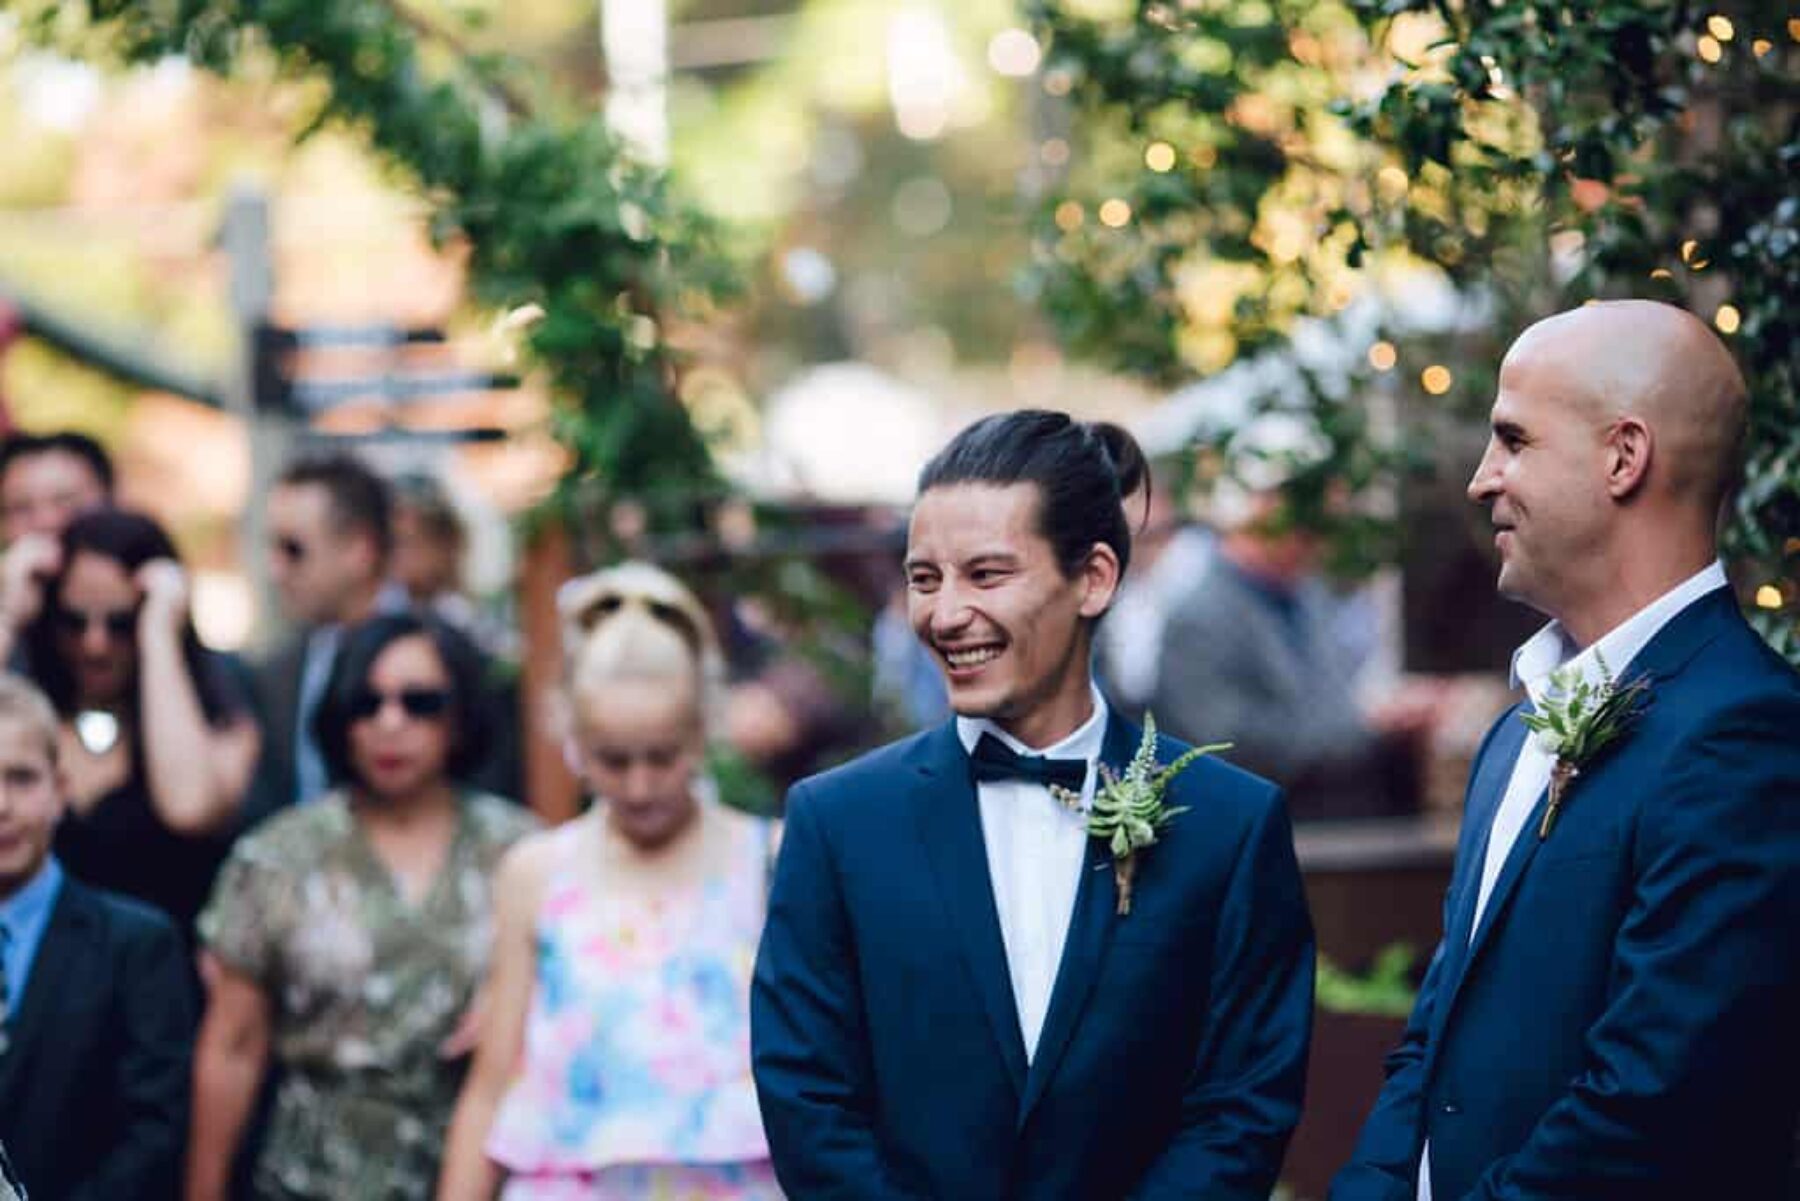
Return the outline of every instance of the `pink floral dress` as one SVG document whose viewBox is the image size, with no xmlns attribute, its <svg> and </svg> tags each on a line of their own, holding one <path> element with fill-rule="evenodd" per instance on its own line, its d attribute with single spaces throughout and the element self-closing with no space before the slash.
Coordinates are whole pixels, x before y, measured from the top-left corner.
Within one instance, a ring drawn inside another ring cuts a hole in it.
<svg viewBox="0 0 1800 1201">
<path fill-rule="evenodd" d="M 709 806 L 708 819 L 728 823 L 732 839 L 727 871 L 683 890 L 650 897 L 616 897 L 583 861 L 584 827 L 601 819 L 597 812 L 548 835 L 559 842 L 536 924 L 536 978 L 526 1025 L 523 1065 L 503 1099 L 487 1144 L 488 1155 L 510 1173 L 503 1201 L 574 1201 L 607 1198 L 671 1201 L 779 1198 L 751 1078 L 748 1009 L 751 968 L 764 917 L 768 847 L 768 823 Z"/>
</svg>

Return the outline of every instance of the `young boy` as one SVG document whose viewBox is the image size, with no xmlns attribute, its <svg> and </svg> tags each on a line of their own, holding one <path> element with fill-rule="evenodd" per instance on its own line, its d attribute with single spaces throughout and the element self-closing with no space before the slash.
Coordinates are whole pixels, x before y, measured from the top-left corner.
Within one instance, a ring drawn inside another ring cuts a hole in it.
<svg viewBox="0 0 1800 1201">
<path fill-rule="evenodd" d="M 50 848 L 66 799 L 58 762 L 58 720 L 44 695 L 20 677 L 0 673 L 0 1143 L 8 1149 L 18 1180 L 33 1201 L 73 1201 L 78 1198 L 160 1201 L 175 1196 L 186 1133 L 189 1068 L 196 1015 L 193 978 L 179 937 L 166 917 L 135 903 L 65 877 Z"/>
</svg>

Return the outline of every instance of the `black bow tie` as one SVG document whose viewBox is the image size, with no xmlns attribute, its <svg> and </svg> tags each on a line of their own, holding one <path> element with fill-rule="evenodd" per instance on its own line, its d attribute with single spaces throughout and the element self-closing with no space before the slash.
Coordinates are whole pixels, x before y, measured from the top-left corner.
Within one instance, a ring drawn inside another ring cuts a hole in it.
<svg viewBox="0 0 1800 1201">
<path fill-rule="evenodd" d="M 1044 786 L 1059 785 L 1075 792 L 1081 792 L 1086 779 L 1087 760 L 1052 758 L 1039 755 L 1022 755 L 1015 752 L 999 739 L 988 733 L 983 732 L 971 754 L 971 764 L 975 781 L 1027 780 Z"/>
</svg>

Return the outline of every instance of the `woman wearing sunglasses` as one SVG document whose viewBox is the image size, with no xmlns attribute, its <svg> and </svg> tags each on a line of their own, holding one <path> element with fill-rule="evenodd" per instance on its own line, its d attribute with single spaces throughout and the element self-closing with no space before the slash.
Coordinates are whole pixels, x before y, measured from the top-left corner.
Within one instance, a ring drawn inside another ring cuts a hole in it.
<svg viewBox="0 0 1800 1201">
<path fill-rule="evenodd" d="M 335 788 L 320 799 L 278 814 L 237 844 L 200 922 L 208 1003 L 197 1044 L 188 1201 L 223 1201 L 239 1140 L 270 1058 L 283 1068 L 264 1145 L 253 1171 L 255 1196 L 286 1201 L 396 1201 L 430 1196 L 448 1120 L 477 1025 L 472 999 L 485 971 L 490 939 L 490 880 L 502 852 L 536 824 L 523 809 L 458 783 L 485 754 L 488 738 L 478 704 L 480 657 L 462 636 L 430 616 L 379 616 L 348 632 L 316 718 L 316 734 Z"/>
<path fill-rule="evenodd" d="M 70 807 L 56 835 L 55 852 L 64 868 L 87 883 L 123 892 L 163 910 L 190 936 L 254 771 L 260 740 L 242 667 L 201 644 L 190 620 L 188 582 L 167 533 L 148 516 L 127 510 L 99 509 L 78 516 L 61 535 L 60 569 L 46 582 L 40 607 L 24 638 L 22 667 L 51 699 L 62 721 L 60 759 L 66 772 Z"/>
<path fill-rule="evenodd" d="M 567 585 L 562 598 L 572 756 L 598 801 L 584 816 L 524 842 L 504 862 L 497 887 L 496 939 L 486 1024 L 453 1122 L 439 1201 L 490 1201 L 503 1183 L 505 1201 L 626 1201 L 778 1198 L 750 1073 L 748 1009 L 750 971 L 762 923 L 770 840 L 768 824 L 721 805 L 703 771 L 709 715 L 721 683 L 720 659 L 704 610 L 682 584 L 656 568 L 630 563 Z"/>
</svg>

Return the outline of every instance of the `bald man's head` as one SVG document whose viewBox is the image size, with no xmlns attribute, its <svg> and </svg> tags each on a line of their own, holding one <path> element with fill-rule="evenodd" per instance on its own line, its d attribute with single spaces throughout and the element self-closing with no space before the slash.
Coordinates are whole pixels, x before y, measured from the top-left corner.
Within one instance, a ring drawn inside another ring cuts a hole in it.
<svg viewBox="0 0 1800 1201">
<path fill-rule="evenodd" d="M 1734 480 L 1743 435 L 1746 392 L 1741 375 L 1721 343 L 1694 316 L 1665 304 L 1631 301 L 1591 305 L 1538 322 L 1522 334 L 1504 358 L 1491 417 L 1493 436 L 1469 486 L 1470 499 L 1489 507 L 1500 558 L 1499 590 L 1593 636 L 1695 572 L 1714 556 L 1719 505 Z"/>
<path fill-rule="evenodd" d="M 1654 301 L 1626 300 L 1594 303 L 1541 320 L 1527 329 L 1509 350 L 1501 373 L 1527 371 L 1538 377 L 1561 399 L 1601 423 L 1635 416 L 1653 430 L 1657 460 L 1647 485 L 1715 512 L 1737 479 L 1746 423 L 1747 389 L 1740 369 L 1722 342 L 1700 319 L 1684 309 Z"/>
</svg>

